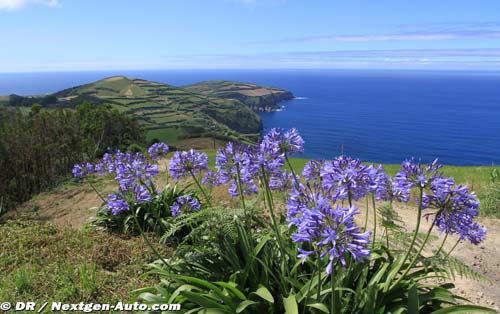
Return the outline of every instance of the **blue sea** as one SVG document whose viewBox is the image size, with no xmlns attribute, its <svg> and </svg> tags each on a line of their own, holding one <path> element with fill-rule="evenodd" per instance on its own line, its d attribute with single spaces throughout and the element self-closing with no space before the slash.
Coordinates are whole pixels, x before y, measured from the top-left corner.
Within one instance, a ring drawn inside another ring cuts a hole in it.
<svg viewBox="0 0 500 314">
<path fill-rule="evenodd" d="M 500 163 L 500 73 L 486 72 L 397 71 L 355 70 L 263 70 L 247 71 L 186 70 L 182 71 L 131 71 L 0 74 L 0 95 L 16 93 L 22 95 L 49 93 L 119 74 L 180 86 L 205 80 L 218 79 L 242 81 L 278 87 L 292 91 L 297 98 L 280 104 L 284 106 L 283 111 L 261 114 L 265 129 L 276 127 L 288 128 L 297 127 L 307 143 L 304 157 L 331 158 L 343 152 L 366 161 L 386 163 L 399 163 L 407 157 L 416 156 L 427 162 L 439 156 L 441 163 L 459 165 L 488 165 Z"/>
</svg>

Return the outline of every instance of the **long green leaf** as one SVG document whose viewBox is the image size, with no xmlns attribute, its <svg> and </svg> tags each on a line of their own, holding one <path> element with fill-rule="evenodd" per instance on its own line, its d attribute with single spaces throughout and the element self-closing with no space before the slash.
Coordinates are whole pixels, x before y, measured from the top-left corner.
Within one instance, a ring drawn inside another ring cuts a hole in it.
<svg viewBox="0 0 500 314">
<path fill-rule="evenodd" d="M 251 300 L 245 300 L 238 305 L 236 309 L 236 313 L 240 313 L 244 311 L 247 307 L 256 304 L 258 304 L 259 303 Z"/>
<path fill-rule="evenodd" d="M 408 293 L 408 314 L 419 314 L 419 306 L 420 308 L 418 290 L 416 285 L 412 285 L 409 290 Z"/>
<path fill-rule="evenodd" d="M 246 300 L 246 296 L 238 289 L 236 287 L 234 283 L 230 282 L 231 283 L 223 282 L 215 282 L 215 284 L 227 289 L 233 293 L 236 296 L 242 300 Z"/>
<path fill-rule="evenodd" d="M 323 303 L 315 303 L 311 304 L 307 304 L 306 306 L 314 308 L 319 310 L 325 313 L 329 313 L 329 310 L 327 306 Z"/>
<path fill-rule="evenodd" d="M 262 286 L 258 288 L 257 291 L 256 291 L 251 294 L 254 294 L 267 301 L 271 303 L 274 303 L 274 299 L 272 295 L 266 287 Z"/>
<path fill-rule="evenodd" d="M 479 306 L 471 305 L 456 305 L 444 308 L 443 308 L 433 312 L 430 314 L 434 314 L 463 313 L 469 313 L 473 312 L 486 313 L 498 313 L 494 310 L 489 308 Z"/>
<path fill-rule="evenodd" d="M 199 293 L 197 293 L 189 291 L 182 291 L 181 294 L 182 295 L 187 299 L 193 303 L 194 303 L 202 307 L 207 309 L 212 308 L 227 309 L 227 306 L 215 301 L 211 298 L 209 298 Z"/>
</svg>

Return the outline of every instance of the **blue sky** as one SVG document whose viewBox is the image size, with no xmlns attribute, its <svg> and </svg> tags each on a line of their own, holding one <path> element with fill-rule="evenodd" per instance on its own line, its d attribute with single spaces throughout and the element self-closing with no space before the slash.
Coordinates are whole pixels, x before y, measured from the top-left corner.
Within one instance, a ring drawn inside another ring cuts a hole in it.
<svg viewBox="0 0 500 314">
<path fill-rule="evenodd" d="M 476 70 L 500 70 L 500 1 L 432 0 L 405 1 L 399 0 L 376 1 L 296 0 L 130 0 L 0 0 L 0 72 L 144 69 L 203 69 L 318 68 Z"/>
</svg>

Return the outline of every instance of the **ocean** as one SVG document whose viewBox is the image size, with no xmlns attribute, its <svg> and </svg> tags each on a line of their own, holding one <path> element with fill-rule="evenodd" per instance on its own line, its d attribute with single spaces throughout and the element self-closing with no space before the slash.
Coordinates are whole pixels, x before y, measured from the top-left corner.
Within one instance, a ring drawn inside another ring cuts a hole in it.
<svg viewBox="0 0 500 314">
<path fill-rule="evenodd" d="M 328 159 L 343 153 L 367 161 L 386 163 L 399 163 L 406 158 L 414 156 L 428 162 L 438 157 L 443 164 L 464 165 L 491 165 L 500 163 L 500 73 L 487 72 L 343 70 L 185 70 L 181 71 L 117 71 L 95 72 L 25 73 L 0 73 L 0 95 L 15 94 L 26 95 L 50 93 L 118 74 L 180 86 L 213 79 L 235 80 L 273 86 L 289 90 L 295 95 L 295 99 L 281 103 L 285 108 L 281 111 L 261 114 L 266 131 L 272 127 L 297 128 L 306 141 L 304 157 Z"/>
</svg>

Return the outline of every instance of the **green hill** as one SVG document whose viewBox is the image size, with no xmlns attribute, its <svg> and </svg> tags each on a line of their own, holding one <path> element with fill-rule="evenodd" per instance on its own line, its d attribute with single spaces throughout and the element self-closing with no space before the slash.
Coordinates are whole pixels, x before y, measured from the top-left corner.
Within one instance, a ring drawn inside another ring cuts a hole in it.
<svg viewBox="0 0 500 314">
<path fill-rule="evenodd" d="M 291 99 L 294 97 L 292 93 L 288 91 L 272 87 L 261 86 L 254 84 L 228 81 L 215 80 L 211 81 L 207 81 L 183 87 L 186 89 L 195 93 L 213 97 L 228 99 L 235 99 L 241 101 L 255 111 L 270 111 L 281 108 L 278 103 L 282 101 Z"/>
<path fill-rule="evenodd" d="M 63 90 L 55 94 L 58 100 L 57 105 L 71 107 L 84 102 L 109 104 L 123 112 L 136 116 L 145 129 L 148 130 L 148 136 L 173 143 L 183 139 L 194 138 L 213 138 L 224 140 L 254 141 L 258 136 L 263 124 L 260 117 L 241 101 L 227 97 L 217 97 L 217 91 L 201 93 L 192 88 L 181 88 L 169 85 L 138 79 L 129 78 L 121 76 L 115 76 L 92 83 Z"/>
</svg>

